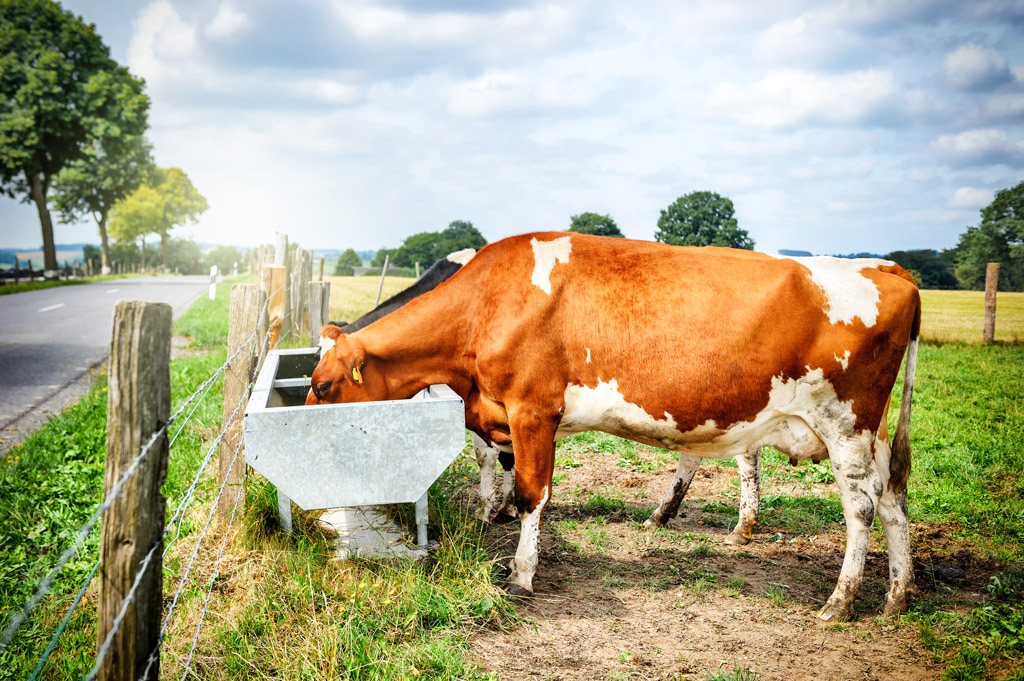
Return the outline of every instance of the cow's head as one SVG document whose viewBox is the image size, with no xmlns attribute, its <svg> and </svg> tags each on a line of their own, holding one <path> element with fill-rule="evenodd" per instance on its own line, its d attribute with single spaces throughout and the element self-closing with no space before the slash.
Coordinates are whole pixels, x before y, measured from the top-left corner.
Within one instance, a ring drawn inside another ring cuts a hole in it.
<svg viewBox="0 0 1024 681">
<path fill-rule="evenodd" d="M 360 342 L 345 335 L 339 327 L 328 324 L 322 328 L 320 339 L 320 360 L 312 375 L 311 387 L 306 400 L 306 405 L 350 402 L 369 401 L 377 398 L 370 396 L 364 374 L 365 360 L 365 350 Z"/>
</svg>

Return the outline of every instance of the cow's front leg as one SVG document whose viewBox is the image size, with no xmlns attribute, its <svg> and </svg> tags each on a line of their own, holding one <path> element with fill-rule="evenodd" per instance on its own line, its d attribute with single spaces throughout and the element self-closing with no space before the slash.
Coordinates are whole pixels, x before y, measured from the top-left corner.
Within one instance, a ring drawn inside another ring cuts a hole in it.
<svg viewBox="0 0 1024 681">
<path fill-rule="evenodd" d="M 539 561 L 540 535 L 542 515 L 551 494 L 554 465 L 554 436 L 557 420 L 532 413 L 528 408 L 517 413 L 510 413 L 510 430 L 516 454 L 515 465 L 515 503 L 521 522 L 521 532 L 516 554 L 510 564 L 510 574 L 506 589 L 510 595 L 533 595 L 532 583 Z"/>
<path fill-rule="evenodd" d="M 735 545 L 743 545 L 748 543 L 752 540 L 754 527 L 758 524 L 759 503 L 760 495 L 760 467 L 761 449 L 736 457 L 739 470 L 740 480 L 740 493 L 739 516 L 737 524 L 731 534 L 726 538 L 726 542 Z"/>
<path fill-rule="evenodd" d="M 654 511 L 649 519 L 644 522 L 644 526 L 653 527 L 664 526 L 667 522 L 677 515 L 680 504 L 687 492 L 701 461 L 701 457 L 681 451 L 676 471 L 671 484 L 660 504 Z"/>
<path fill-rule="evenodd" d="M 846 527 L 846 552 L 835 590 L 827 602 L 817 614 L 821 620 L 845 620 L 852 617 L 854 601 L 862 585 L 870 532 L 883 484 L 872 457 L 870 446 L 860 436 L 829 445 L 829 453 L 834 474 L 841 498 Z"/>
</svg>

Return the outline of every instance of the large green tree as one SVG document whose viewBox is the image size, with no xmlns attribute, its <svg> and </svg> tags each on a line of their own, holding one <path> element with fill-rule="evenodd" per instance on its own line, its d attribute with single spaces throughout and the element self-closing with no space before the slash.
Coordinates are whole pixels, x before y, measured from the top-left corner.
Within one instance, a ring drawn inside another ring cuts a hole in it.
<svg viewBox="0 0 1024 681">
<path fill-rule="evenodd" d="M 114 238 L 123 243 L 141 242 L 141 266 L 145 270 L 146 260 L 146 236 L 155 233 L 155 228 L 161 219 L 164 200 L 157 190 L 147 185 L 142 185 L 114 205 L 111 211 L 109 223 L 109 231 Z"/>
<path fill-rule="evenodd" d="M 153 231 L 160 236 L 164 268 L 168 267 L 167 252 L 167 244 L 170 230 L 177 226 L 190 222 L 196 222 L 199 216 L 208 209 L 208 201 L 194 186 L 185 172 L 178 168 L 156 168 L 150 179 L 150 184 L 161 197 L 161 211 L 159 220 L 154 226 Z"/>
<path fill-rule="evenodd" d="M 952 249 L 946 249 L 941 253 L 935 250 L 927 249 L 906 251 L 895 251 L 885 255 L 886 259 L 894 261 L 906 269 L 916 273 L 920 279 L 921 287 L 927 289 L 955 289 L 959 286 L 953 271 L 952 258 L 953 253 Z"/>
<path fill-rule="evenodd" d="M 354 276 L 354 268 L 362 266 L 362 261 L 353 248 L 348 248 L 341 254 L 336 262 L 333 274 L 335 276 Z"/>
<path fill-rule="evenodd" d="M 107 274 L 110 269 L 107 224 L 109 213 L 114 204 L 141 184 L 152 169 L 151 146 L 144 136 L 150 100 L 143 90 L 143 82 L 132 76 L 126 68 L 118 67 L 110 71 L 100 72 L 86 84 L 86 91 L 90 95 L 85 123 L 89 131 L 90 143 L 85 147 L 83 155 L 62 170 L 53 185 L 53 203 L 64 223 L 76 222 L 89 214 L 96 220 L 101 240 L 102 271 Z"/>
<path fill-rule="evenodd" d="M 673 245 L 690 246 L 714 246 L 729 247 L 752 250 L 755 244 L 747 231 L 738 227 L 732 200 L 710 191 L 695 191 L 680 197 L 661 212 L 657 223 L 658 229 L 655 235 L 657 241 Z"/>
<path fill-rule="evenodd" d="M 456 251 L 468 248 L 478 249 L 487 243 L 485 238 L 469 221 L 455 220 L 442 232 L 423 232 L 411 235 L 403 243 L 392 255 L 392 262 L 399 267 L 413 267 L 417 261 L 423 268 L 428 268 L 438 260 Z"/>
<path fill-rule="evenodd" d="M 36 205 L 42 232 L 45 277 L 56 278 L 57 269 L 52 220 L 47 203 L 48 194 L 55 175 L 83 155 L 91 133 L 88 119 L 93 107 L 99 74 L 113 70 L 116 65 L 94 27 L 50 0 L 0 0 L 0 193 Z"/>
<path fill-rule="evenodd" d="M 623 234 L 614 220 L 610 215 L 602 215 L 591 212 L 585 212 L 580 214 L 571 216 L 570 232 L 592 234 L 602 236 L 616 237 L 625 238 Z"/>
<path fill-rule="evenodd" d="M 987 262 L 1000 262 L 999 285 L 1000 290 L 1017 291 L 1024 290 L 1024 180 L 1016 186 L 998 191 L 992 203 L 981 210 L 982 219 L 979 225 L 970 227 L 961 235 L 957 249 L 957 264 L 956 275 L 963 287 L 970 289 L 984 289 Z"/>
</svg>

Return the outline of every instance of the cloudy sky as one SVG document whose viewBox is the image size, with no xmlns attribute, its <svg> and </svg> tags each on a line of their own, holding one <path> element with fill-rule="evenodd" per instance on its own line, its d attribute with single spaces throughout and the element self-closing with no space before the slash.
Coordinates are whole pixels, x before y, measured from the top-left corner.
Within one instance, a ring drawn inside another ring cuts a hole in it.
<svg viewBox="0 0 1024 681">
<path fill-rule="evenodd" d="M 95 25 L 117 59 L 146 80 L 152 102 L 150 135 L 158 165 L 184 168 L 211 205 L 199 223 L 179 230 L 201 241 L 248 246 L 270 241 L 279 229 L 305 247 L 370 249 L 396 245 L 413 232 L 441 230 L 454 219 L 470 220 L 490 240 L 528 231 L 567 228 L 572 214 L 588 211 L 611 215 L 629 237 L 652 240 L 660 210 L 690 190 L 712 190 L 733 199 L 739 224 L 750 232 L 759 250 L 798 249 L 827 253 L 951 247 L 997 190 L 1024 181 L 1024 0 L 851 0 L 847 2 L 688 0 L 678 2 L 405 0 L 202 1 L 65 0 L 64 5 Z M 41 241 L 35 208 L 0 197 L 0 246 L 37 247 Z M 56 225 L 57 242 L 97 241 L 95 224 Z"/>
</svg>

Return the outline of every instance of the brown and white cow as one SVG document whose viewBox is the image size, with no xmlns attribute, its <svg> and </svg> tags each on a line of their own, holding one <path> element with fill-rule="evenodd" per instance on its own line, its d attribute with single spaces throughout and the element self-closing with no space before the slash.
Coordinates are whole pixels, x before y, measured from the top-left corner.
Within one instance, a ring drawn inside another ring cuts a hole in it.
<svg viewBox="0 0 1024 681">
<path fill-rule="evenodd" d="M 523 525 L 507 588 L 512 593 L 530 593 L 538 562 L 541 516 L 551 494 L 555 439 L 574 432 L 600 430 L 695 457 L 737 457 L 770 444 L 796 460 L 829 456 L 841 496 L 847 528 L 846 554 L 835 591 L 818 614 L 823 619 L 849 616 L 863 576 L 869 532 L 876 510 L 882 521 L 890 557 L 890 587 L 884 611 L 890 615 L 904 608 L 913 585 L 906 503 L 910 458 L 908 431 L 920 312 L 919 293 L 907 271 L 887 261 L 814 258 L 798 261 L 731 249 L 674 247 L 653 243 L 561 233 L 540 233 L 512 237 L 485 247 L 449 281 L 351 336 L 325 327 L 333 342 L 312 376 L 309 404 L 408 398 L 427 385 L 445 382 L 465 400 L 467 427 L 498 448 L 515 448 L 515 502 Z M 892 449 L 886 423 L 890 395 L 905 351 L 907 362 L 903 402 Z"/>
</svg>

